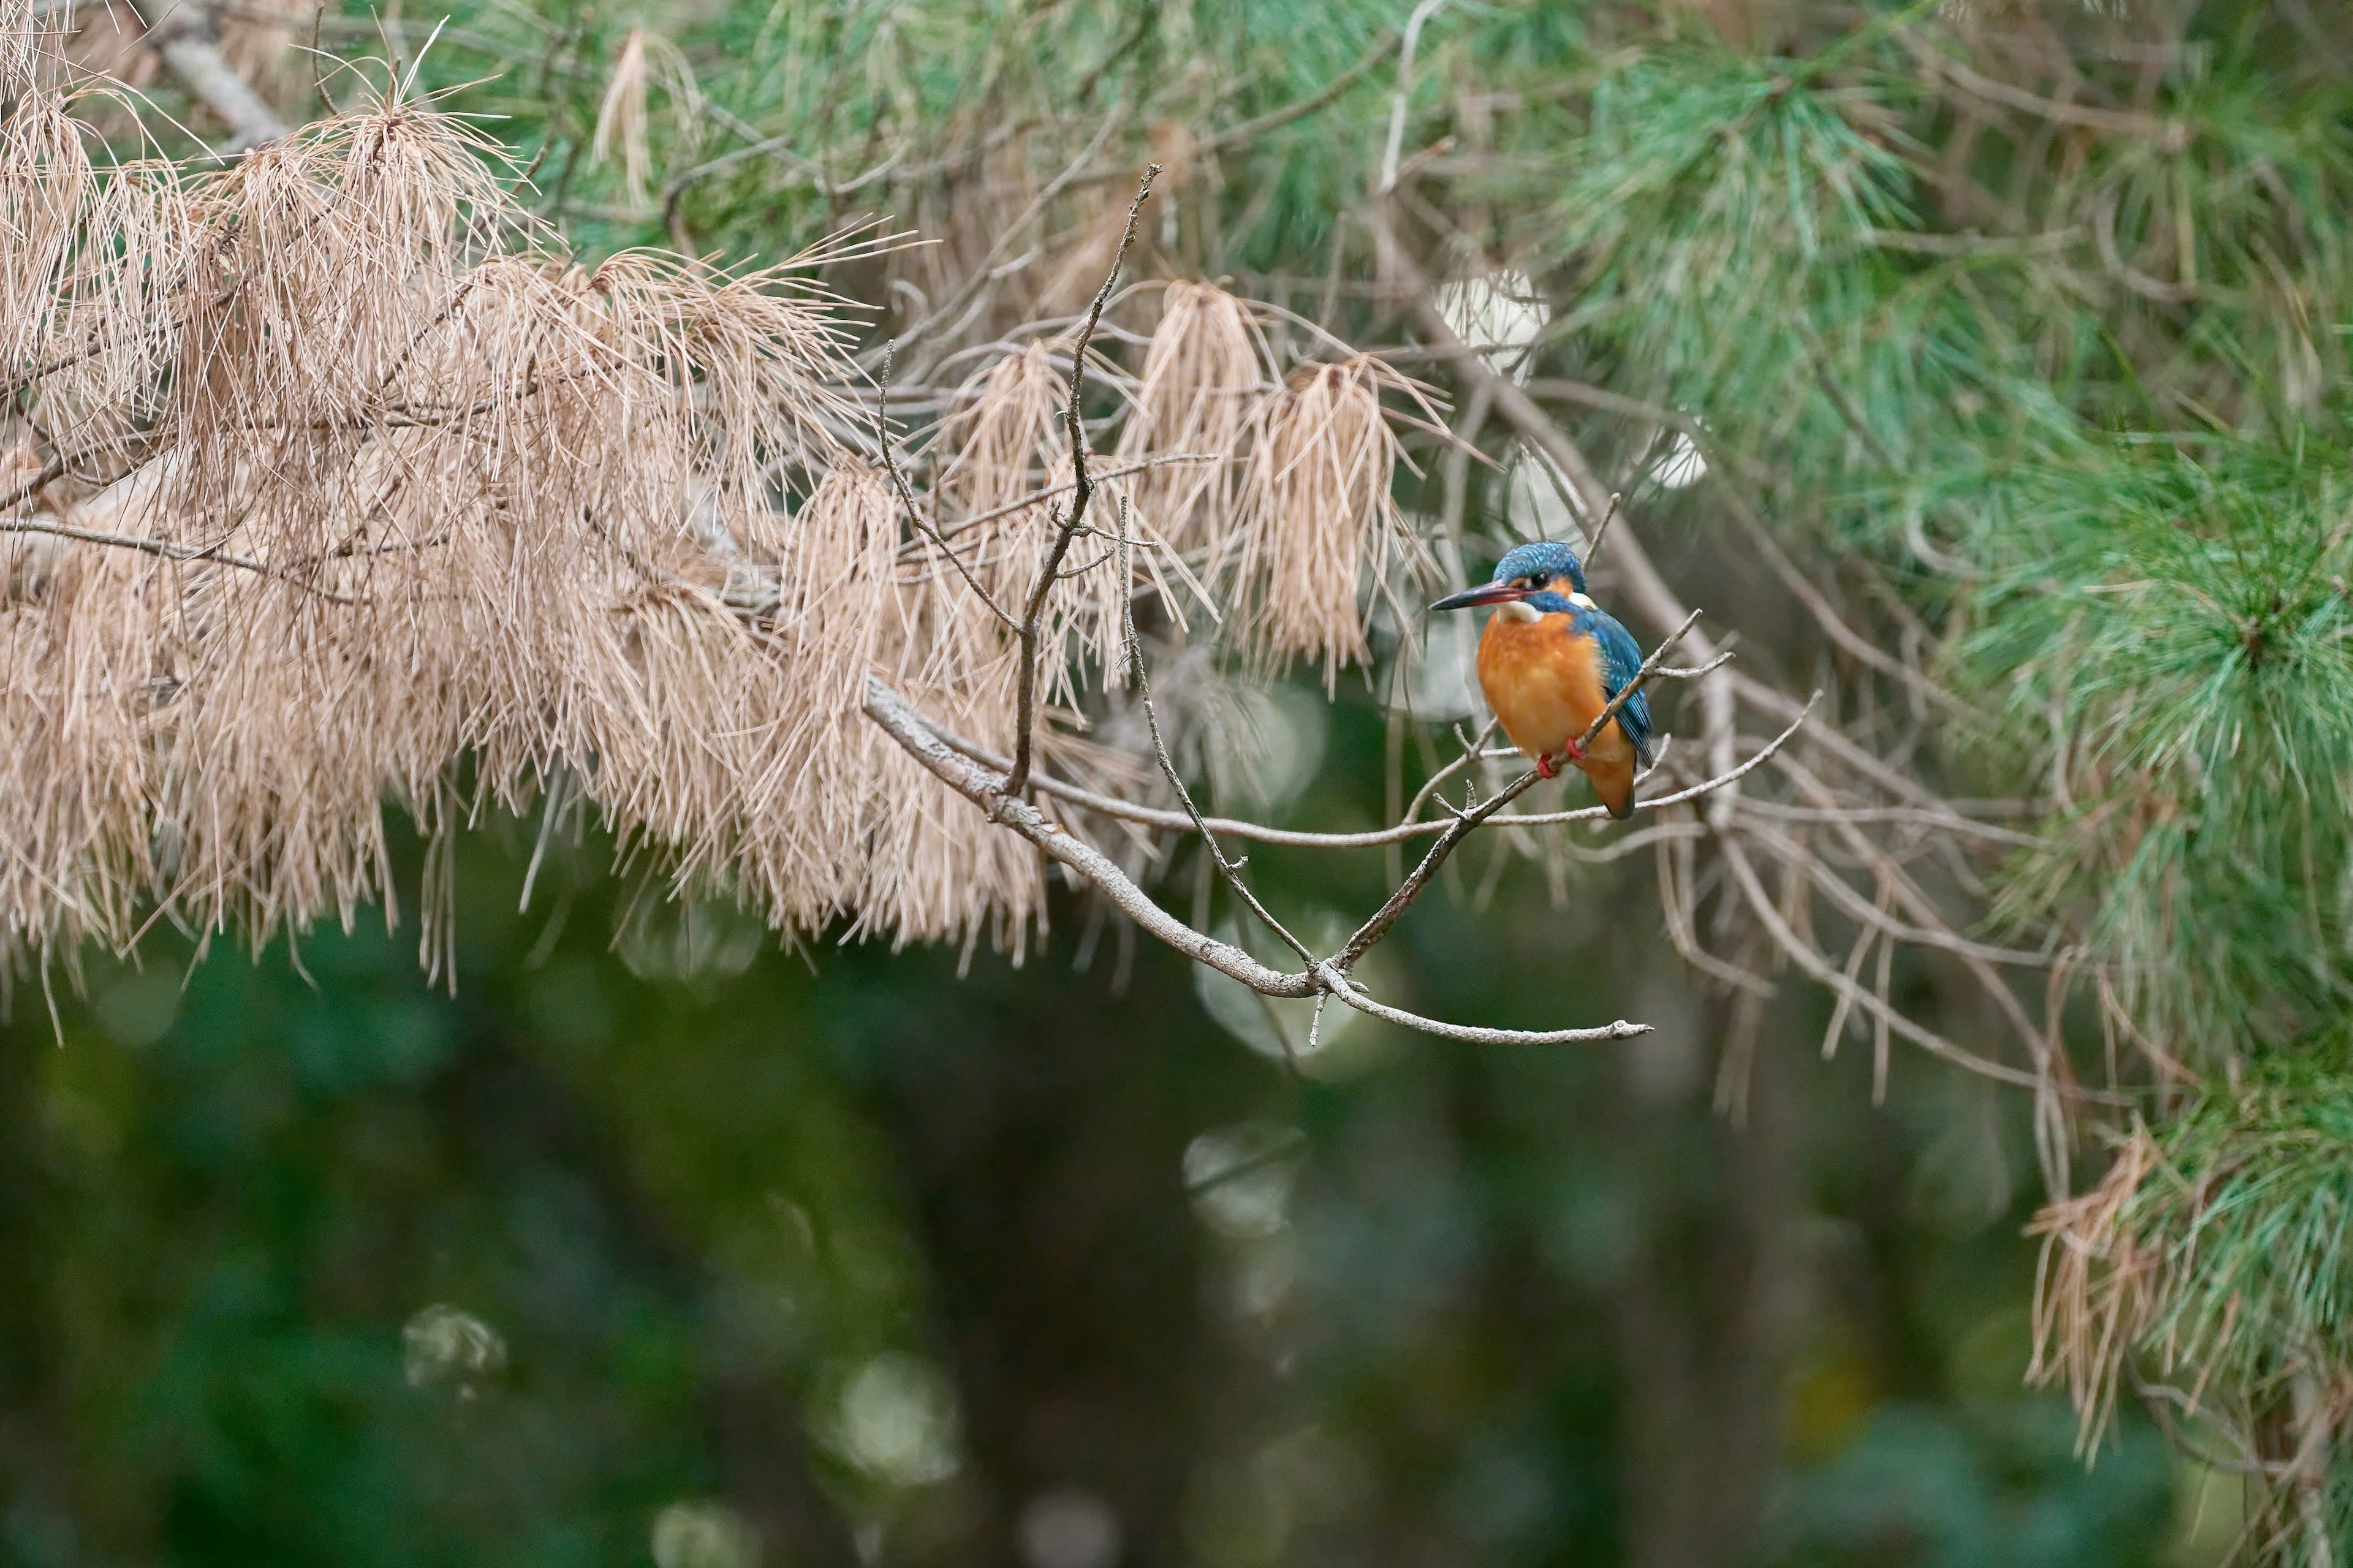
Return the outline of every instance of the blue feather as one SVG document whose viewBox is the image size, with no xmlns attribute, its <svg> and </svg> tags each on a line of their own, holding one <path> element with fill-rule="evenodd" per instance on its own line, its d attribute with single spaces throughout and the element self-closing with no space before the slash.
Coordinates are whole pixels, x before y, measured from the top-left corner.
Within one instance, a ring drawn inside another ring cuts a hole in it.
<svg viewBox="0 0 2353 1568">
<path fill-rule="evenodd" d="M 1631 634 L 1607 613 L 1595 609 L 1584 613 L 1601 651 L 1605 695 L 1613 700 L 1638 674 L 1645 657 Z M 1618 712 L 1619 722 L 1642 764 L 1648 767 L 1653 761 L 1650 744 L 1653 725 L 1646 691 L 1637 691 Z"/>
<path fill-rule="evenodd" d="M 1508 552 L 1498 563 L 1493 574 L 1497 583 L 1527 577 L 1546 584 L 1566 576 L 1576 593 L 1587 593 L 1587 582 L 1578 558 L 1567 545 L 1547 542 L 1523 544 Z"/>
</svg>

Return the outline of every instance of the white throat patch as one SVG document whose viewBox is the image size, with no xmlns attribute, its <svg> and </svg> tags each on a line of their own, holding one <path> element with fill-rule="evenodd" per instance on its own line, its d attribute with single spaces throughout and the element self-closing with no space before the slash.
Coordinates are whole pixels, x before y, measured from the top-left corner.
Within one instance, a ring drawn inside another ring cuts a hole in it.
<svg viewBox="0 0 2353 1568">
<path fill-rule="evenodd" d="M 1595 601 L 1583 593 L 1573 593 L 1568 595 L 1573 603 L 1586 609 L 1599 609 Z"/>
<path fill-rule="evenodd" d="M 1542 619 L 1541 613 L 1523 600 L 1506 600 L 1498 606 L 1498 614 L 1504 618 L 1517 622 L 1533 622 Z"/>
</svg>

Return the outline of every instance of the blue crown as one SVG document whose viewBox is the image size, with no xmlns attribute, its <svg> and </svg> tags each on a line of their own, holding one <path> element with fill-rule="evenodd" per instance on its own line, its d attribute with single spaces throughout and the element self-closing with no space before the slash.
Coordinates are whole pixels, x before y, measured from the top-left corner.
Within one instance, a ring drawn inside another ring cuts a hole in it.
<svg viewBox="0 0 2353 1568">
<path fill-rule="evenodd" d="M 1499 583 L 1530 577 L 1547 583 L 1566 575 L 1577 594 L 1587 594 L 1587 585 L 1581 563 L 1570 547 L 1557 542 L 1543 542 L 1523 544 L 1510 551 L 1497 563 L 1493 578 Z"/>
</svg>

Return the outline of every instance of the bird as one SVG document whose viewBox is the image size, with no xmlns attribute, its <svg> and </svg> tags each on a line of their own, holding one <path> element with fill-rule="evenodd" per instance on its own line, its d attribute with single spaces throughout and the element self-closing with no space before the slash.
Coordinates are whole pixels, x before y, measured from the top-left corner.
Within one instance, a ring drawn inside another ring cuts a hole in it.
<svg viewBox="0 0 2353 1568">
<path fill-rule="evenodd" d="M 1612 818 L 1624 819 L 1635 810 L 1635 768 L 1651 766 L 1652 721 L 1645 693 L 1637 690 L 1587 747 L 1579 742 L 1613 699 L 1635 679 L 1644 660 L 1634 637 L 1589 597 L 1582 565 L 1568 545 L 1546 542 L 1517 545 L 1498 561 L 1492 581 L 1441 598 L 1430 606 L 1432 613 L 1495 605 L 1480 642 L 1476 669 L 1489 706 L 1514 745 L 1534 762 L 1539 774 L 1552 778 L 1565 762 L 1584 771 Z"/>
</svg>

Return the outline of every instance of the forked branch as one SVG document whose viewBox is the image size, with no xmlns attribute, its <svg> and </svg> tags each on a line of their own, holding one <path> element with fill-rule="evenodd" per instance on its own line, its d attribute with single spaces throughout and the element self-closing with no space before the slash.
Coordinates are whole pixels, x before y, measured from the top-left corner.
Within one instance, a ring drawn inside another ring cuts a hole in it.
<svg viewBox="0 0 2353 1568">
<path fill-rule="evenodd" d="M 1545 1031 L 1527 1031 L 1456 1025 L 1378 1003 L 1327 961 L 1293 973 L 1271 969 L 1239 948 L 1196 930 L 1160 907 L 1113 861 L 1077 835 L 1046 820 L 1036 807 L 1008 792 L 1006 780 L 947 747 L 911 706 L 877 676 L 869 676 L 862 707 L 864 713 L 944 784 L 980 807 L 990 822 L 1013 831 L 1097 888 L 1121 910 L 1155 939 L 1268 997 L 1303 999 L 1326 994 L 1372 1016 L 1466 1043 L 1535 1045 L 1588 1042 L 1629 1037 L 1650 1032 L 1650 1026 L 1620 1020 L 1600 1027 Z"/>
<path fill-rule="evenodd" d="M 1333 962 L 1346 972 L 1377 943 L 1424 890 L 1452 851 L 1465 837 L 1546 775 L 1532 768 L 1484 802 L 1457 815 L 1411 872 L 1378 910 L 1362 925 Z M 1658 672 L 1667 653 L 1688 633 L 1701 613 L 1694 609 L 1678 628 L 1660 644 L 1624 688 L 1611 699 L 1580 739 L 1578 750 L 1589 747 L 1623 706 Z"/>
</svg>

